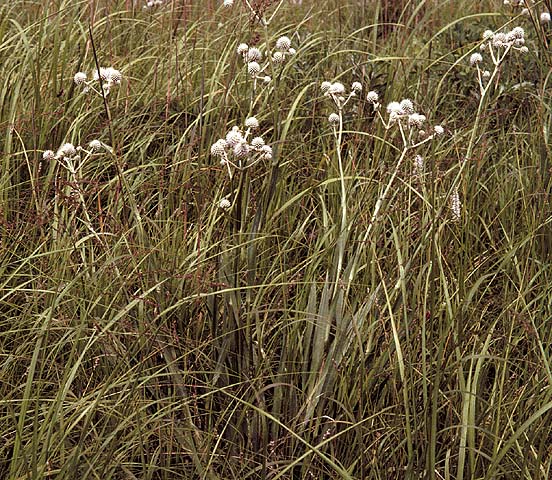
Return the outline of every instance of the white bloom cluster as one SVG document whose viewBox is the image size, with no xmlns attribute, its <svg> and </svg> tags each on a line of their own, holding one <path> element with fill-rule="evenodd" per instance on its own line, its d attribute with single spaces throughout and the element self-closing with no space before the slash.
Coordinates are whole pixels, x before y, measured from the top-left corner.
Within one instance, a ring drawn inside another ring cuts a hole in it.
<svg viewBox="0 0 552 480">
<path fill-rule="evenodd" d="M 521 8 L 521 14 L 530 17 L 532 14 L 530 9 L 536 8 L 535 3 L 539 5 L 543 2 L 537 2 L 533 1 L 529 2 L 526 0 L 504 0 L 503 3 L 505 5 L 509 5 L 514 8 Z M 535 18 L 538 18 L 541 24 L 548 24 L 551 20 L 551 16 L 549 10 L 544 10 L 539 13 L 534 11 Z"/>
<path fill-rule="evenodd" d="M 164 0 L 148 0 L 144 6 L 143 7 L 144 10 L 152 9 L 155 7 L 161 6 L 165 4 L 167 2 Z"/>
<path fill-rule="evenodd" d="M 483 33 L 483 42 L 480 47 L 480 52 L 488 52 L 492 61 L 495 66 L 499 65 L 509 51 L 516 50 L 522 53 L 527 53 L 528 49 L 525 45 L 525 33 L 522 27 L 517 26 L 508 32 L 494 32 L 486 29 Z M 483 62 L 483 56 L 479 53 L 473 53 L 470 57 L 470 65 L 479 67 L 479 64 Z"/>
<path fill-rule="evenodd" d="M 46 161 L 57 160 L 63 162 L 71 161 L 72 162 L 79 162 L 83 153 L 89 155 L 105 150 L 109 151 L 112 149 L 102 142 L 94 138 L 88 145 L 88 149 L 84 148 L 80 146 L 76 146 L 71 143 L 63 143 L 58 149 L 56 153 L 51 150 L 44 150 L 42 157 Z"/>
<path fill-rule="evenodd" d="M 339 111 L 341 111 L 345 105 L 349 102 L 351 98 L 355 97 L 362 92 L 363 88 L 361 83 L 357 81 L 353 82 L 350 88 L 350 92 L 348 94 L 344 85 L 340 82 L 335 82 L 323 81 L 320 87 L 324 95 L 332 99 Z M 333 116 L 338 114 L 332 114 L 329 118 L 330 123 L 334 124 L 338 123 Z"/>
<path fill-rule="evenodd" d="M 245 43 L 240 43 L 237 49 L 237 53 L 242 56 L 243 59 L 247 66 L 248 74 L 255 80 L 259 79 L 268 84 L 272 78 L 264 73 L 269 66 L 269 62 L 267 60 L 262 66 L 264 55 L 257 47 L 251 47 Z M 274 52 L 269 54 L 271 59 L 274 64 L 283 64 L 289 56 L 295 55 L 296 51 L 295 49 L 291 47 L 291 40 L 286 36 L 281 36 L 276 42 L 276 47 Z"/>
<path fill-rule="evenodd" d="M 211 146 L 211 154 L 216 157 L 220 158 L 221 165 L 226 166 L 231 177 L 230 167 L 242 170 L 250 167 L 262 160 L 271 160 L 273 156 L 272 148 L 266 144 L 263 138 L 259 136 L 252 137 L 253 132 L 259 128 L 259 121 L 254 117 L 248 117 L 245 122 L 245 131 L 235 126 L 227 133 L 225 137 L 218 140 Z"/>
<path fill-rule="evenodd" d="M 113 85 L 119 85 L 122 79 L 122 75 L 120 71 L 111 67 L 106 67 L 108 68 L 101 67 L 99 71 L 95 70 L 92 75 L 92 80 L 89 81 L 85 72 L 77 72 L 74 76 L 74 81 L 77 86 L 83 86 L 83 92 L 87 93 L 92 89 L 99 94 L 99 91 L 95 90 L 94 86 L 99 80 L 101 78 L 103 89 L 105 96 L 109 95 L 110 92 Z"/>
</svg>

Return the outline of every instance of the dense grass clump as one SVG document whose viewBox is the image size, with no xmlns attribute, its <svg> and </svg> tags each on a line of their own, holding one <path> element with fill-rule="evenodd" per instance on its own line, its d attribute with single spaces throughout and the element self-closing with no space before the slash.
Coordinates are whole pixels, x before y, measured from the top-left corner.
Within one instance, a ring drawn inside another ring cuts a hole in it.
<svg viewBox="0 0 552 480">
<path fill-rule="evenodd" d="M 454 1 L 169 0 L 162 2 L 119 0 L 21 0 L 0 5 L 0 161 L 0 479 L 221 479 L 549 479 L 552 475 L 552 235 L 550 133 L 552 127 L 550 2 Z"/>
</svg>

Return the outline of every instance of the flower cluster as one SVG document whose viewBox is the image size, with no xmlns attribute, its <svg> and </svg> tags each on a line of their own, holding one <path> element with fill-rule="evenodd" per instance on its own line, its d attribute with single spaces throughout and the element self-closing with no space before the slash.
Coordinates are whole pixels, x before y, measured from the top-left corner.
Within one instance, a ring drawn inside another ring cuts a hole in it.
<svg viewBox="0 0 552 480">
<path fill-rule="evenodd" d="M 143 6 L 143 9 L 152 9 L 152 8 L 164 5 L 166 2 L 166 0 L 149 0 L 145 3 L 147 4 Z"/>
<path fill-rule="evenodd" d="M 74 173 L 76 170 L 75 165 L 81 161 L 83 155 L 90 156 L 103 150 L 111 151 L 111 147 L 96 139 L 90 142 L 86 148 L 80 146 L 76 146 L 71 143 L 66 143 L 60 146 L 56 152 L 49 150 L 45 150 L 42 156 L 43 160 L 48 161 L 56 160 L 59 162 L 70 171 Z"/>
<path fill-rule="evenodd" d="M 267 83 L 271 82 L 271 77 L 265 74 L 266 71 L 270 64 L 267 60 L 264 65 L 260 65 L 263 63 L 263 53 L 257 47 L 251 47 L 245 43 L 238 44 L 237 52 L 243 59 L 246 64 L 249 75 L 255 80 L 260 79 Z M 277 40 L 274 52 L 270 53 L 271 60 L 275 64 L 281 64 L 285 62 L 289 56 L 295 55 L 296 51 L 295 49 L 291 47 L 291 40 L 286 36 L 282 36 Z"/>
<path fill-rule="evenodd" d="M 483 31 L 483 42 L 480 47 L 481 52 L 488 53 L 492 62 L 496 67 L 500 64 L 509 51 L 516 50 L 522 53 L 527 53 L 528 49 L 525 45 L 525 33 L 523 28 L 518 26 L 507 32 L 494 32 L 490 30 Z M 470 58 L 470 64 L 480 69 L 479 64 L 483 62 L 483 57 L 481 53 L 473 53 Z M 484 70 L 483 77 L 489 76 Z"/>
<path fill-rule="evenodd" d="M 534 6 L 529 4 L 526 0 L 504 0 L 503 3 L 505 5 L 509 5 L 515 8 L 521 8 L 521 14 L 527 16 L 531 16 L 532 14 L 530 10 Z M 535 12 L 541 24 L 548 24 L 551 20 L 551 16 L 549 10 L 544 10 L 540 12 Z M 531 4 L 535 4 L 535 2 L 531 0 Z M 538 2 L 539 6 L 542 2 Z"/>
<path fill-rule="evenodd" d="M 106 68 L 100 67 L 99 72 L 95 70 L 92 75 L 92 80 L 88 80 L 87 74 L 83 72 L 79 72 L 74 75 L 74 81 L 76 85 L 83 87 L 83 92 L 87 93 L 92 90 L 101 95 L 101 93 L 93 87 L 101 78 L 101 83 L 104 95 L 107 96 L 110 92 L 113 85 L 119 85 L 122 79 L 122 75 L 120 71 L 111 67 Z"/>
<path fill-rule="evenodd" d="M 399 102 L 395 101 L 389 103 L 386 108 L 388 115 L 388 123 L 384 122 L 385 128 L 390 128 L 394 125 L 399 125 L 400 128 L 407 127 L 412 131 L 410 132 L 417 131 L 419 136 L 430 138 L 436 135 L 440 135 L 444 133 L 444 128 L 440 125 L 435 125 L 429 133 L 425 127 L 427 119 L 425 115 L 418 113 L 415 108 L 411 99 L 404 99 Z"/>
<path fill-rule="evenodd" d="M 336 106 L 339 112 L 341 112 L 347 103 L 353 98 L 360 94 L 363 88 L 360 82 L 353 82 L 348 94 L 344 85 L 339 82 L 335 82 L 323 81 L 320 87 L 324 95 L 332 100 Z M 339 122 L 339 115 L 333 112 L 328 119 L 332 125 L 337 125 Z"/>
<path fill-rule="evenodd" d="M 248 117 L 245 122 L 245 129 L 241 129 L 235 125 L 226 135 L 226 137 L 218 140 L 211 146 L 211 154 L 216 157 L 220 158 L 220 162 L 222 166 L 226 166 L 230 177 L 232 177 L 232 173 L 230 167 L 240 170 L 248 168 L 263 160 L 271 160 L 273 155 L 272 148 L 266 144 L 263 138 L 259 136 L 253 136 L 253 134 L 259 127 L 259 121 L 254 117 Z"/>
</svg>

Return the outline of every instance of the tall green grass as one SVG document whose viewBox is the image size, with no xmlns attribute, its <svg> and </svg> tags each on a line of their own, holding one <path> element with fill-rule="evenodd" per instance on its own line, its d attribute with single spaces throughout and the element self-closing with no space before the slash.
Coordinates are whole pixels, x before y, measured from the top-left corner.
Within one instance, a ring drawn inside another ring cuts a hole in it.
<svg viewBox="0 0 552 480">
<path fill-rule="evenodd" d="M 0 6 L 0 128 L 3 133 L 0 154 L 0 478 L 15 479 L 461 479 L 548 479 L 552 468 L 552 375 L 550 358 L 552 301 L 551 231 L 549 27 L 498 2 L 436 1 L 284 2 L 269 26 L 261 27 L 239 0 L 230 9 L 213 0 L 170 1 L 158 9 L 144 10 L 138 0 L 32 1 L 21 0 Z M 230 177 L 210 152 L 211 145 L 252 113 L 260 120 L 262 137 L 274 148 L 274 158 Z M 446 133 L 415 151 L 404 152 L 397 130 L 386 130 L 364 98 L 367 90 L 377 90 L 383 103 L 410 97 L 431 125 L 442 124 Z M 483 30 L 517 26 L 525 27 L 530 54 L 510 56 L 483 100 L 468 58 L 478 47 Z M 267 49 L 283 34 L 290 37 L 297 54 L 276 70 L 271 83 L 254 90 L 236 48 L 241 41 Z M 42 152 L 68 142 L 85 146 L 97 138 L 114 149 L 87 159 L 75 180 L 57 161 L 43 161 Z M 91 39 L 100 65 L 120 69 L 124 80 L 104 101 L 72 84 L 74 73 L 96 69 Z M 335 109 L 319 88 L 322 81 L 361 82 L 364 89 L 335 132 L 326 119 Z M 457 190 L 462 207 L 458 222 L 450 212 L 450 199 Z M 254 2 L 269 18 L 279 2 Z M 236 202 L 228 212 L 217 206 L 224 196 Z M 423 172 L 415 166 L 414 153 L 424 156 Z"/>
</svg>

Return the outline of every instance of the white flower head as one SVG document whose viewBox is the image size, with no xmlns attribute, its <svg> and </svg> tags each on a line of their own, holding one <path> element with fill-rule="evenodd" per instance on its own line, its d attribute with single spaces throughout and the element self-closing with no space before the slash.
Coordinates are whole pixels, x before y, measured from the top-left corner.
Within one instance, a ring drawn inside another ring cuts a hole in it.
<svg viewBox="0 0 552 480">
<path fill-rule="evenodd" d="M 231 208 L 231 202 L 226 198 L 224 198 L 220 200 L 219 204 L 219 208 L 224 209 L 222 210 L 227 210 Z"/>
<path fill-rule="evenodd" d="M 551 20 L 551 16 L 549 12 L 547 11 L 545 11 L 540 14 L 540 23 L 542 24 L 546 24 L 550 22 Z"/>
<path fill-rule="evenodd" d="M 51 150 L 45 150 L 43 153 L 42 158 L 43 160 L 48 161 L 55 159 L 55 153 Z"/>
<path fill-rule="evenodd" d="M 285 52 L 289 51 L 289 50 L 291 46 L 291 40 L 286 36 L 281 36 L 276 42 L 276 47 L 277 49 Z"/>
<path fill-rule="evenodd" d="M 415 113 L 415 111 L 413 103 L 410 99 L 403 99 L 400 103 L 401 110 L 406 114 L 411 114 Z"/>
<path fill-rule="evenodd" d="M 266 145 L 262 147 L 262 154 L 263 152 L 262 158 L 265 160 L 271 160 L 273 157 L 273 152 L 272 148 L 268 145 Z"/>
<path fill-rule="evenodd" d="M 260 71 L 260 66 L 257 62 L 253 61 L 254 62 L 249 62 L 247 66 L 249 75 L 252 77 L 256 77 L 256 75 L 258 75 Z"/>
<path fill-rule="evenodd" d="M 276 64 L 283 63 L 285 60 L 285 54 L 280 51 L 274 52 L 272 59 Z"/>
<path fill-rule="evenodd" d="M 87 79 L 87 77 L 86 73 L 82 72 L 79 72 L 74 75 L 74 83 L 77 85 L 81 85 L 85 83 Z"/>
<path fill-rule="evenodd" d="M 335 82 L 333 83 L 332 83 L 328 91 L 328 93 L 336 95 L 340 95 L 344 93 L 345 92 L 345 88 L 343 84 L 339 82 Z"/>
<path fill-rule="evenodd" d="M 470 60 L 469 61 L 471 66 L 473 66 L 483 61 L 483 58 L 481 54 L 479 53 L 474 53 L 470 56 Z"/>
<path fill-rule="evenodd" d="M 245 124 L 246 128 L 248 128 L 254 130 L 259 128 L 259 122 L 256 117 L 250 117 L 246 119 Z"/>
<path fill-rule="evenodd" d="M 409 126 L 421 128 L 426 119 L 425 115 L 423 115 L 416 113 L 414 113 L 410 115 L 409 114 L 408 121 Z"/>
<path fill-rule="evenodd" d="M 327 81 L 322 82 L 322 83 L 320 87 L 323 93 L 328 93 L 332 85 L 331 82 Z"/>
<path fill-rule="evenodd" d="M 64 143 L 58 150 L 56 156 L 57 158 L 66 157 L 74 157 L 77 153 L 76 149 L 73 144 L 69 143 Z"/>
<path fill-rule="evenodd" d="M 404 113 L 401 106 L 399 102 L 393 101 L 394 102 L 390 102 L 387 106 L 387 112 L 390 114 L 400 115 L 404 114 Z"/>
<path fill-rule="evenodd" d="M 257 48 L 255 47 L 251 47 L 247 52 L 245 56 L 247 62 L 258 62 L 262 60 L 262 55 L 261 51 Z"/>
<path fill-rule="evenodd" d="M 328 118 L 329 123 L 334 126 L 338 125 L 340 121 L 340 119 L 339 115 L 335 113 L 331 113 Z"/>
<path fill-rule="evenodd" d="M 373 91 L 369 91 L 366 97 L 367 102 L 371 103 L 372 104 L 377 104 L 379 101 L 379 96 L 377 92 Z"/>
<path fill-rule="evenodd" d="M 212 145 L 210 150 L 212 155 L 216 157 L 222 157 L 225 155 L 225 151 L 227 146 L 227 142 L 223 139 L 219 139 Z"/>
<path fill-rule="evenodd" d="M 436 135 L 442 135 L 444 132 L 444 128 L 440 125 L 435 125 L 434 127 L 434 131 Z"/>
<path fill-rule="evenodd" d="M 89 144 L 89 146 L 90 150 L 94 151 L 98 151 L 102 150 L 103 147 L 102 142 L 96 139 L 93 139 Z"/>
<path fill-rule="evenodd" d="M 357 82 L 353 82 L 351 86 L 351 90 L 356 93 L 359 94 L 362 92 L 362 85 L 360 82 L 356 81 Z"/>
<path fill-rule="evenodd" d="M 234 0 L 224 0 L 223 5 L 225 7 L 232 7 L 234 3 Z"/>
<path fill-rule="evenodd" d="M 256 137 L 251 140 L 251 146 L 255 149 L 257 150 L 262 148 L 263 146 L 264 148 L 265 143 L 262 137 Z"/>
<path fill-rule="evenodd" d="M 242 133 L 237 128 L 233 128 L 230 132 L 227 133 L 226 138 L 225 140 L 228 147 L 233 147 L 238 144 L 244 142 L 244 139 Z"/>
<path fill-rule="evenodd" d="M 241 55 L 245 55 L 248 51 L 249 50 L 249 46 L 245 43 L 242 43 L 238 45 L 237 49 L 237 53 Z"/>
</svg>

